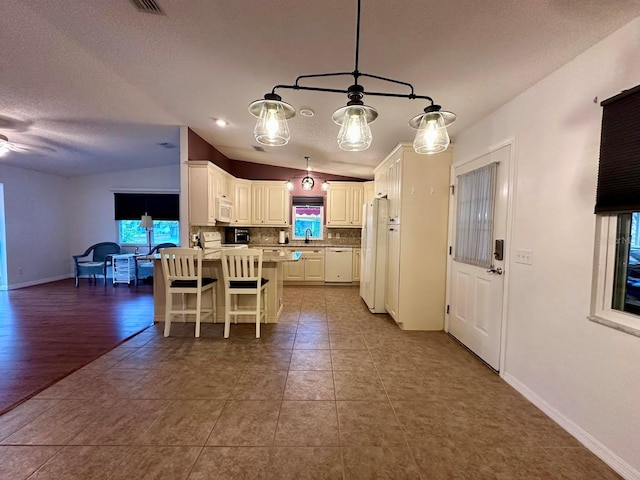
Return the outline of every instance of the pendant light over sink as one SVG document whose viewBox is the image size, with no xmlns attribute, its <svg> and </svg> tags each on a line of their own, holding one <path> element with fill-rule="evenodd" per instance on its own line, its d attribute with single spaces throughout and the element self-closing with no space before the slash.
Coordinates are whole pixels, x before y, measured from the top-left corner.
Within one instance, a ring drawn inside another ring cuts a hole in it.
<svg viewBox="0 0 640 480">
<path fill-rule="evenodd" d="M 307 174 L 303 178 L 301 182 L 302 189 L 306 191 L 308 191 L 312 190 L 315 184 L 315 183 L 314 179 L 310 176 L 310 172 L 311 170 L 309 166 L 309 161 L 310 157 L 306 156 L 305 155 L 306 163 L 306 168 Z"/>
<path fill-rule="evenodd" d="M 428 96 L 416 95 L 410 83 L 358 71 L 359 57 L 361 0 L 357 0 L 357 8 L 355 66 L 353 72 L 343 72 L 302 75 L 297 77 L 293 85 L 275 85 L 270 93 L 265 94 L 263 99 L 256 100 L 249 105 L 249 112 L 257 118 L 254 134 L 257 143 L 270 146 L 282 146 L 288 143 L 290 136 L 287 120 L 295 116 L 295 108 L 283 101 L 281 96 L 275 93 L 277 89 L 303 90 L 347 94 L 348 101 L 346 106 L 337 109 L 331 119 L 340 126 L 337 141 L 340 148 L 347 151 L 364 151 L 371 145 L 372 139 L 370 124 L 377 118 L 378 114 L 375 108 L 364 104 L 363 99 L 365 95 L 425 100 L 429 102 L 423 113 L 411 119 L 409 126 L 418 130 L 414 142 L 414 150 L 420 154 L 433 154 L 446 150 L 450 141 L 446 127 L 456 119 L 455 114 L 443 110 Z M 353 76 L 353 84 L 346 89 L 339 89 L 300 85 L 301 80 L 313 78 L 337 76 Z M 360 77 L 370 78 L 403 86 L 409 89 L 408 94 L 366 91 L 359 81 Z"/>
<path fill-rule="evenodd" d="M 306 162 L 306 172 L 305 176 L 301 179 L 301 186 L 302 190 L 307 191 L 311 191 L 315 187 L 315 181 L 311 174 L 312 169 L 309 165 L 310 156 L 305 156 Z M 323 176 L 315 175 L 317 179 L 322 179 L 321 190 L 323 191 L 327 191 L 329 185 L 327 181 Z M 291 179 L 289 179 L 286 184 L 287 187 L 290 191 L 294 189 L 294 185 Z M 300 176 L 296 176 L 295 178 L 300 178 Z"/>
</svg>

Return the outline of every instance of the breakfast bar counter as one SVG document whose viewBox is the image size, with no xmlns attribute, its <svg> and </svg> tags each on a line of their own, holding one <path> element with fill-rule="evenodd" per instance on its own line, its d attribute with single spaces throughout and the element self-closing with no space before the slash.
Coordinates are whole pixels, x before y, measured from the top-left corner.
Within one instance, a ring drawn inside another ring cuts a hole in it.
<svg viewBox="0 0 640 480">
<path fill-rule="evenodd" d="M 299 261 L 302 252 L 290 252 L 281 250 L 276 252 L 266 251 L 263 254 L 262 277 L 269 280 L 267 291 L 267 322 L 272 323 L 277 323 L 283 308 L 283 262 Z M 216 285 L 216 296 L 217 322 L 223 323 L 225 314 L 224 293 L 224 286 L 221 260 L 221 249 L 205 253 L 203 260 L 203 277 L 210 277 L 219 279 Z M 165 304 L 165 281 L 160 258 L 157 255 L 154 259 L 154 278 L 153 282 L 154 298 L 154 322 L 164 322 Z M 248 314 L 246 317 L 238 316 L 238 322 L 255 323 L 255 315 Z M 256 303 L 253 298 L 241 298 L 247 296 L 239 296 L 239 306 L 242 307 L 244 301 Z M 203 308 L 210 307 L 210 295 L 203 295 Z M 188 295 L 188 306 L 195 305 L 195 295 Z M 193 315 L 187 317 L 187 321 L 194 321 Z M 210 323 L 212 319 L 208 318 L 201 323 Z"/>
</svg>

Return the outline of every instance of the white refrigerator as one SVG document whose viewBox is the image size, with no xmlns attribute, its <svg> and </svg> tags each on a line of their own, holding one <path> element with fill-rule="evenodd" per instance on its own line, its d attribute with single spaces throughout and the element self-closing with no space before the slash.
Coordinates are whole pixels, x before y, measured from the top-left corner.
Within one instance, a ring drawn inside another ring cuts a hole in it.
<svg viewBox="0 0 640 480">
<path fill-rule="evenodd" d="M 363 217 L 364 223 L 361 236 L 361 266 L 360 295 L 372 313 L 386 313 L 385 304 L 387 237 L 388 203 L 387 198 L 376 198 L 363 205 Z"/>
</svg>

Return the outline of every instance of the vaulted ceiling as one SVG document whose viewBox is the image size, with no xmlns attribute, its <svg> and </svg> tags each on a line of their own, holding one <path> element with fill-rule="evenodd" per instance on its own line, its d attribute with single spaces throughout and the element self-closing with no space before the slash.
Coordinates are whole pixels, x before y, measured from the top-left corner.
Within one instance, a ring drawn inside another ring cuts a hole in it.
<svg viewBox="0 0 640 480">
<path fill-rule="evenodd" d="M 373 145 L 364 152 L 342 152 L 336 144 L 337 127 L 330 119 L 334 110 L 346 104 L 346 95 L 285 90 L 277 92 L 297 109 L 310 108 L 316 113 L 311 119 L 298 114 L 289 123 L 292 139 L 285 147 L 265 147 L 264 153 L 254 150 L 253 119 L 246 106 L 279 84 L 292 84 L 298 75 L 354 70 L 356 0 L 191 0 L 156 0 L 165 15 L 139 13 L 130 0 L 82 1 L 21 0 L 4 3 L 0 17 L 0 133 L 30 150 L 7 153 L 0 163 L 69 176 L 171 164 L 178 160 L 179 125 L 187 125 L 231 159 L 304 169 L 304 156 L 311 156 L 311 167 L 322 172 L 368 178 L 379 161 L 400 141 L 411 141 L 415 132 L 406 123 L 427 105 L 423 101 L 367 96 L 364 100 L 381 114 L 372 127 Z M 459 118 L 451 127 L 452 136 L 494 110 L 640 14 L 640 0 L 537 0 L 521 1 L 475 0 L 429 1 L 407 0 L 363 0 L 359 68 L 364 72 L 412 83 L 418 95 L 428 95 Z M 368 90 L 407 93 L 406 89 L 383 82 L 362 80 Z M 312 80 L 309 85 L 345 89 L 352 78 Z M 218 117 L 229 123 L 222 129 L 213 123 Z"/>
</svg>

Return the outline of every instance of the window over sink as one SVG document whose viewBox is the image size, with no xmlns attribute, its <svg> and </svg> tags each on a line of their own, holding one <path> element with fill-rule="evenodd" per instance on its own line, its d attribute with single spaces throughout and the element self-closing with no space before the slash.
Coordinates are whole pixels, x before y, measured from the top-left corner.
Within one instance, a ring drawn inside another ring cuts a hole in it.
<svg viewBox="0 0 640 480">
<path fill-rule="evenodd" d="M 293 240 L 303 240 L 306 238 L 313 240 L 319 240 L 323 239 L 324 206 L 306 206 L 294 205 L 292 213 L 293 225 Z"/>
</svg>

